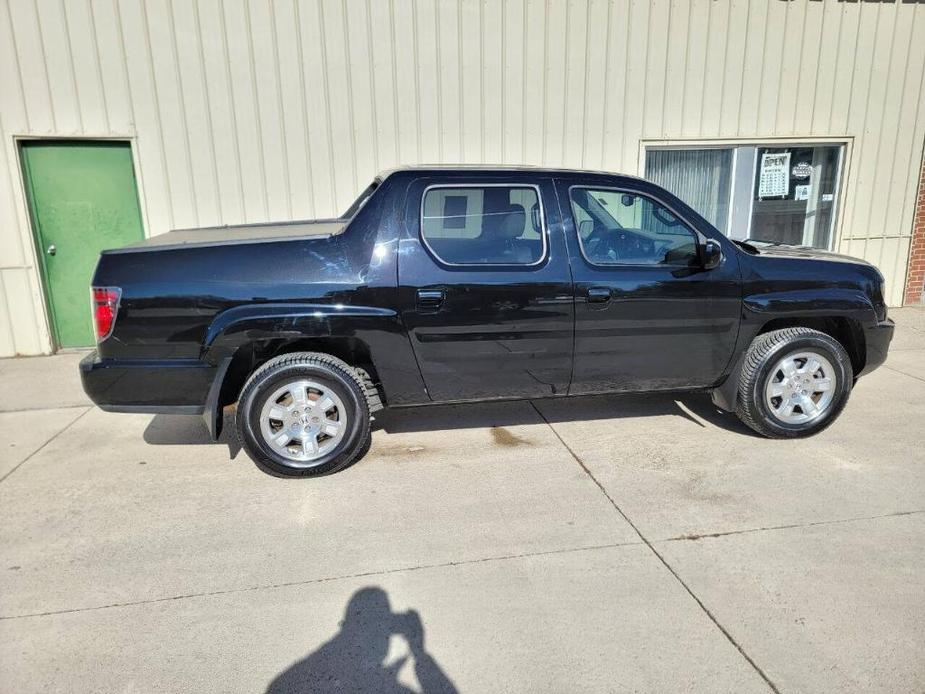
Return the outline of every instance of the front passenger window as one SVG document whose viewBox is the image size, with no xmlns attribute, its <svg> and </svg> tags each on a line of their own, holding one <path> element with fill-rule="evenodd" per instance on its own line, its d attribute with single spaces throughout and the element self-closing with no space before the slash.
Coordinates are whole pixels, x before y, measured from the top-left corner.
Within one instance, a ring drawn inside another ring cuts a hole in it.
<svg viewBox="0 0 925 694">
<path fill-rule="evenodd" d="M 574 219 L 582 252 L 589 262 L 602 265 L 651 265 L 692 266 L 698 262 L 697 236 L 686 224 L 665 207 L 645 196 L 621 191 L 573 188 L 570 193 Z"/>
</svg>

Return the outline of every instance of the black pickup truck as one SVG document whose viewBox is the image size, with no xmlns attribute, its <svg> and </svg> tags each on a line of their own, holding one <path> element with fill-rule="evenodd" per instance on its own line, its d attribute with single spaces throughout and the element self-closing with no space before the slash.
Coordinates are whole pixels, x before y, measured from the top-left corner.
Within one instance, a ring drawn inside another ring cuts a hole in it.
<svg viewBox="0 0 925 694">
<path fill-rule="evenodd" d="M 364 455 L 370 446 L 371 416 L 379 408 L 494 399 L 517 399 L 618 392 L 710 390 L 717 407 L 736 412 L 750 428 L 768 437 L 796 437 L 815 433 L 831 423 L 845 405 L 856 378 L 883 363 L 894 330 L 884 303 L 882 274 L 864 261 L 817 250 L 728 239 L 677 197 L 645 180 L 610 173 L 522 168 L 429 168 L 398 169 L 377 177 L 340 219 L 174 231 L 101 256 L 91 288 L 99 348 L 79 365 L 85 390 L 102 409 L 114 412 L 202 414 L 213 437 L 219 435 L 224 407 L 236 402 L 237 435 L 248 454 L 265 469 L 280 475 L 311 476 L 338 471 Z"/>
</svg>

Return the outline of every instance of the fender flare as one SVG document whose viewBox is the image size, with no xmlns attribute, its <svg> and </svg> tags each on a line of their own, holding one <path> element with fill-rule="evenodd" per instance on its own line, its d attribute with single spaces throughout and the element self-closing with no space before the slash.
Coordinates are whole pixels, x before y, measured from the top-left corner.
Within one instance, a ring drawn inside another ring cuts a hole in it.
<svg viewBox="0 0 925 694">
<path fill-rule="evenodd" d="M 761 293 L 743 297 L 743 310 L 742 323 L 736 345 L 736 352 L 726 379 L 711 391 L 712 402 L 721 409 L 731 412 L 735 411 L 738 392 L 738 381 L 745 355 L 752 341 L 770 321 L 782 319 L 820 319 L 843 318 L 856 321 L 861 327 L 876 324 L 878 320 L 876 310 L 869 297 L 859 289 L 835 288 Z"/>
<path fill-rule="evenodd" d="M 213 441 L 218 439 L 223 425 L 222 409 L 220 405 L 221 391 L 229 368 L 238 349 L 252 343 L 276 339 L 291 340 L 350 337 L 355 339 L 364 326 L 369 331 L 388 330 L 386 323 L 397 321 L 397 311 L 385 308 L 336 304 L 296 303 L 268 303 L 237 306 L 219 313 L 208 327 L 201 350 L 201 360 L 214 366 L 216 370 L 204 405 L 203 416 L 206 426 Z"/>
<path fill-rule="evenodd" d="M 867 294 L 857 288 L 830 287 L 817 289 L 803 289 L 747 295 L 743 297 L 743 323 L 747 324 L 758 320 L 763 324 L 775 318 L 798 317 L 840 317 L 851 318 L 865 324 L 872 324 L 877 322 L 876 310 Z"/>
</svg>

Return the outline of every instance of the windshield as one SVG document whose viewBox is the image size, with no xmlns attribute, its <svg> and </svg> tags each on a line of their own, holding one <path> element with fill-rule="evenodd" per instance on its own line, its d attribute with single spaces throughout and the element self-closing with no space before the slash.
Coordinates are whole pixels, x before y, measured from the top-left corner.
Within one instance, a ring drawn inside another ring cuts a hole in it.
<svg viewBox="0 0 925 694">
<path fill-rule="evenodd" d="M 359 196 L 340 217 L 342 219 L 352 219 L 368 200 L 381 182 L 377 177 Z"/>
</svg>

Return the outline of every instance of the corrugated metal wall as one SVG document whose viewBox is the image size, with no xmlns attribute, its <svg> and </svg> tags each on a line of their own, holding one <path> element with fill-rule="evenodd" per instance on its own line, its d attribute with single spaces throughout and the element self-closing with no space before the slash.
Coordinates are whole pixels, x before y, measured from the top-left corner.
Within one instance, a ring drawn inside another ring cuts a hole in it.
<svg viewBox="0 0 925 694">
<path fill-rule="evenodd" d="M 739 0 L 617 1 L 483 0 L 0 0 L 0 120 L 6 166 L 0 166 L 0 355 L 38 353 L 51 348 L 13 136 L 132 136 L 147 233 L 158 234 L 175 227 L 324 216 L 340 212 L 378 170 L 399 164 L 442 162 L 532 163 L 640 173 L 642 139 L 843 136 L 852 139 L 838 237 L 840 250 L 873 260 L 887 276 L 890 302 L 901 302 L 918 173 L 925 139 L 925 6 L 920 4 Z"/>
</svg>

